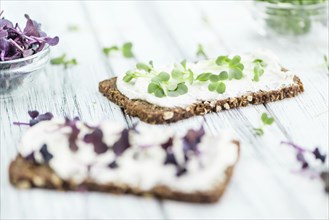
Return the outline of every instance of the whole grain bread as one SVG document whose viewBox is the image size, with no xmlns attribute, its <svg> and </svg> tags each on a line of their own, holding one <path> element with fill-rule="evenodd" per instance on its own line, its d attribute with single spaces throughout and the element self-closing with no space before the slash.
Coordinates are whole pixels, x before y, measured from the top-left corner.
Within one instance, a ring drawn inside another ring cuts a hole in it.
<svg viewBox="0 0 329 220">
<path fill-rule="evenodd" d="M 211 102 L 207 101 L 201 101 L 185 108 L 178 107 L 172 108 L 158 106 L 143 100 L 134 100 L 130 99 L 121 93 L 117 88 L 116 83 L 117 77 L 106 80 L 99 83 L 99 91 L 111 101 L 123 108 L 128 115 L 139 117 L 142 121 L 152 124 L 157 124 L 170 123 L 198 115 L 203 115 L 210 112 L 217 112 L 228 109 L 247 106 L 249 104 L 262 104 L 296 96 L 304 91 L 303 85 L 300 79 L 296 76 L 294 76 L 294 80 L 295 84 L 277 90 L 269 91 L 262 91 L 251 93 L 238 97 L 232 97 L 220 100 L 216 100 Z M 282 69 L 286 71 L 288 70 Z"/>
<path fill-rule="evenodd" d="M 99 184 L 91 179 L 88 179 L 82 183 L 77 184 L 72 181 L 66 181 L 62 179 L 47 165 L 40 165 L 24 159 L 22 156 L 18 155 L 15 160 L 11 162 L 9 169 L 9 177 L 11 184 L 18 188 L 24 189 L 33 188 L 38 188 L 55 189 L 61 191 L 66 191 L 70 190 L 75 191 L 97 191 L 118 194 L 132 194 L 140 196 L 150 196 L 162 199 L 166 199 L 196 203 L 212 203 L 217 202 L 224 192 L 232 176 L 235 164 L 226 168 L 224 181 L 213 187 L 213 190 L 205 191 L 198 191 L 190 193 L 181 192 L 173 190 L 165 186 L 157 186 L 148 191 L 144 191 L 140 189 L 131 187 L 127 185 L 113 183 L 103 184 Z M 240 151 L 240 145 L 238 141 L 234 141 L 238 148 L 238 154 Z"/>
</svg>

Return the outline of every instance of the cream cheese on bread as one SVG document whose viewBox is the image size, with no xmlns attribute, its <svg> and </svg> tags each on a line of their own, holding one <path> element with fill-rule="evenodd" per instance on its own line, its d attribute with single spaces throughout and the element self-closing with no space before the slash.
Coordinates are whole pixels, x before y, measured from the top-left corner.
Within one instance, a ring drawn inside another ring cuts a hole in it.
<svg viewBox="0 0 329 220">
<path fill-rule="evenodd" d="M 227 167 L 233 166 L 238 159 L 239 149 L 234 133 L 230 131 L 224 131 L 214 136 L 203 133 L 199 136 L 200 140 L 193 151 L 183 151 L 186 147 L 183 142 L 184 135 L 178 135 L 172 130 L 139 125 L 133 130 L 129 130 L 129 141 L 131 146 L 125 150 L 119 155 L 115 153 L 112 147 L 119 139 L 124 126 L 110 121 L 104 121 L 96 127 L 90 126 L 80 121 L 74 121 L 75 125 L 80 131 L 75 141 L 77 148 L 76 152 L 71 150 L 69 138 L 72 133 L 72 128 L 65 125 L 65 120 L 59 119 L 53 119 L 49 121 L 43 121 L 30 128 L 22 138 L 19 150 L 20 155 L 26 158 L 31 158 L 31 153 L 37 164 L 48 164 L 61 179 L 78 184 L 90 178 L 100 184 L 111 183 L 121 185 L 127 185 L 132 188 L 137 188 L 143 190 L 149 190 L 157 186 L 166 186 L 173 190 L 184 192 L 191 192 L 212 190 L 217 185 L 225 181 Z M 85 136 L 94 132 L 96 128 L 101 129 L 103 136 L 102 141 L 109 147 L 104 153 L 95 153 L 93 144 L 85 142 Z M 171 163 L 165 164 L 168 151 L 173 154 L 178 165 Z M 161 146 L 172 137 L 172 145 L 166 150 Z M 178 166 L 187 170 L 178 175 Z M 41 152 L 48 155 L 49 161 L 45 160 L 45 156 Z M 116 166 L 109 165 L 115 160 Z"/>
<path fill-rule="evenodd" d="M 117 83 L 117 87 L 119 91 L 130 99 L 140 99 L 159 106 L 166 107 L 187 107 L 200 101 L 211 101 L 234 97 L 238 97 L 243 95 L 247 95 L 254 92 L 277 90 L 284 87 L 290 86 L 294 84 L 294 75 L 289 71 L 283 71 L 278 59 L 272 52 L 265 50 L 258 50 L 251 53 L 243 54 L 241 56 L 241 62 L 244 66 L 243 74 L 243 78 L 239 80 L 232 79 L 230 80 L 225 80 L 226 87 L 226 91 L 222 94 L 215 92 L 208 91 L 208 84 L 206 83 L 195 80 L 192 85 L 187 84 L 188 88 L 188 93 L 175 97 L 166 96 L 160 98 L 148 93 L 148 86 L 151 79 L 143 77 L 137 78 L 128 83 L 123 80 L 123 75 L 118 77 Z M 187 68 L 192 70 L 195 78 L 202 73 L 209 72 L 216 74 L 218 74 L 223 71 L 227 71 L 227 67 L 216 65 L 214 58 L 209 60 L 205 60 L 194 63 L 187 63 Z M 253 81 L 254 73 L 254 66 L 253 61 L 256 59 L 261 59 L 266 65 L 264 68 L 264 74 L 261 76 L 259 81 Z M 158 67 L 155 69 L 159 72 L 165 71 L 170 73 L 174 66 Z M 232 53 L 229 57 L 233 57 Z"/>
</svg>

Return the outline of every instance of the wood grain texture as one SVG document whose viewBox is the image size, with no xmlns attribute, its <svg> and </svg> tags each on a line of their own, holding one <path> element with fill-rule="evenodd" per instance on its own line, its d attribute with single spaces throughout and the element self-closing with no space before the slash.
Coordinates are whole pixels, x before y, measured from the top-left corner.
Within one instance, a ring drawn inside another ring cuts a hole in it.
<svg viewBox="0 0 329 220">
<path fill-rule="evenodd" d="M 297 167 L 293 150 L 279 144 L 281 140 L 291 140 L 310 148 L 318 145 L 328 153 L 328 71 L 321 65 L 323 54 L 328 52 L 328 35 L 320 37 L 318 42 L 297 42 L 292 43 L 280 42 L 275 39 L 261 37 L 256 34 L 250 12 L 251 4 L 231 1 L 193 2 L 144 2 L 86 1 L 1 1 L 0 5 L 8 19 L 24 21 L 23 14 L 27 13 L 42 23 L 45 30 L 51 35 L 58 34 L 61 38 L 60 45 L 52 49 L 52 57 L 65 53 L 78 59 L 79 65 L 66 71 L 60 67 L 48 66 L 46 70 L 40 77 L 40 82 L 20 97 L 0 101 L 1 195 L 1 218 L 6 219 L 140 219 L 169 219 L 274 218 L 328 219 L 328 198 L 322 191 L 322 184 L 318 179 L 311 180 L 299 175 L 292 174 L 291 170 Z M 40 190 L 20 191 L 9 185 L 7 171 L 9 163 L 16 155 L 20 137 L 27 128 L 12 126 L 13 121 L 28 121 L 26 112 L 30 109 L 37 109 L 42 112 L 50 111 L 59 116 L 79 116 L 86 121 L 95 121 L 105 118 L 117 120 L 129 126 L 139 120 L 125 115 L 121 109 L 108 101 L 98 93 L 98 82 L 109 77 L 122 74 L 137 62 L 153 60 L 156 65 L 163 65 L 187 58 L 190 62 L 198 59 L 195 54 L 198 43 L 202 43 L 210 57 L 215 57 L 219 54 L 247 52 L 258 48 L 269 48 L 279 56 L 283 64 L 300 76 L 305 86 L 305 93 L 295 98 L 259 106 L 253 106 L 193 118 L 171 125 L 159 125 L 172 127 L 178 132 L 182 132 L 188 128 L 203 123 L 207 131 L 214 134 L 225 128 L 233 128 L 241 139 L 241 159 L 237 167 L 230 186 L 219 203 L 212 205 L 200 205 L 125 196 L 117 196 L 98 193 L 62 193 Z M 121 44 L 127 41 L 133 42 L 136 59 L 126 59 L 117 54 L 108 58 L 102 54 L 102 47 Z M 259 137 L 254 135 L 252 128 L 260 125 L 260 114 L 267 112 L 275 117 L 276 124 L 265 128 L 265 136 Z M 79 26 L 79 32 L 68 32 L 67 27 L 71 24 Z"/>
</svg>

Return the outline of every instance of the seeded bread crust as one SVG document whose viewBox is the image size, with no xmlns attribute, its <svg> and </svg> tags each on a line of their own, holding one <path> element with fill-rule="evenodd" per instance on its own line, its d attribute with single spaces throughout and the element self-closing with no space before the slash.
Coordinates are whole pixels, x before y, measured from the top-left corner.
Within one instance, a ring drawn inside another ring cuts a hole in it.
<svg viewBox="0 0 329 220">
<path fill-rule="evenodd" d="M 117 88 L 116 83 L 117 77 L 99 82 L 99 91 L 111 101 L 123 108 L 125 112 L 129 115 L 138 117 L 141 120 L 147 123 L 154 124 L 159 124 L 170 123 L 198 115 L 203 115 L 210 112 L 217 112 L 228 109 L 247 106 L 249 104 L 262 104 L 296 96 L 304 91 L 304 87 L 300 79 L 296 76 L 294 76 L 294 85 L 288 87 L 284 87 L 278 90 L 268 91 L 261 91 L 238 97 L 233 97 L 221 100 L 216 100 L 211 102 L 207 101 L 201 101 L 185 108 L 178 107 L 172 108 L 158 106 L 143 100 L 135 100 L 130 99 L 121 93 Z"/>
<path fill-rule="evenodd" d="M 57 176 L 53 170 L 47 165 L 39 165 L 29 161 L 18 155 L 15 160 L 11 162 L 9 169 L 9 177 L 11 184 L 20 189 L 38 188 L 53 189 L 60 191 L 96 191 L 117 194 L 132 194 L 140 196 L 146 196 L 155 197 L 161 199 L 166 199 L 196 203 L 213 203 L 217 202 L 224 192 L 232 176 L 235 164 L 227 168 L 225 172 L 225 180 L 213 188 L 213 190 L 207 191 L 198 191 L 191 193 L 185 193 L 172 190 L 165 186 L 159 186 L 155 187 L 149 191 L 144 191 L 137 188 L 132 188 L 127 185 L 111 183 L 107 184 L 99 184 L 91 179 L 89 179 L 80 184 L 77 184 L 72 181 L 66 181 Z M 233 141 L 238 147 L 238 154 L 240 154 L 240 143 L 237 141 Z"/>
</svg>

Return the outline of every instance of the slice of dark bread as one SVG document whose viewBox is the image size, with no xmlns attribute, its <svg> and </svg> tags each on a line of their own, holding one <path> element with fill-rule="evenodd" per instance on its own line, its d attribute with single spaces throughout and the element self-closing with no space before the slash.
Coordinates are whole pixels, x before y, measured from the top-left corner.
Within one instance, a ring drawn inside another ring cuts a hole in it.
<svg viewBox="0 0 329 220">
<path fill-rule="evenodd" d="M 203 115 L 210 112 L 218 112 L 223 110 L 245 106 L 249 104 L 262 104 L 296 96 L 304 91 L 303 85 L 300 79 L 296 76 L 294 76 L 294 85 L 271 91 L 260 91 L 255 93 L 251 93 L 238 97 L 234 97 L 210 102 L 208 101 L 201 101 L 186 108 L 177 107 L 173 108 L 163 107 L 155 105 L 143 100 L 134 100 L 130 99 L 121 93 L 117 88 L 116 83 L 117 77 L 106 80 L 99 83 L 99 91 L 111 101 L 123 108 L 128 115 L 136 116 L 145 122 L 152 124 L 159 124 L 175 122 L 187 118 L 198 115 Z"/>
<path fill-rule="evenodd" d="M 148 191 L 144 191 L 137 188 L 133 188 L 126 185 L 112 183 L 104 184 L 99 184 L 91 179 L 88 179 L 80 184 L 75 184 L 74 182 L 62 180 L 47 164 L 40 165 L 24 159 L 22 156 L 18 155 L 15 160 L 11 162 L 9 169 L 9 175 L 11 184 L 18 188 L 25 189 L 36 187 L 37 188 L 55 189 L 61 191 L 73 190 L 74 191 L 97 191 L 118 194 L 132 194 L 142 196 L 150 196 L 162 199 L 168 199 L 180 201 L 184 201 L 194 203 L 212 203 L 217 202 L 224 192 L 232 176 L 235 164 L 226 168 L 224 181 L 213 187 L 213 190 L 205 191 L 198 191 L 191 193 L 186 193 L 173 190 L 165 186 L 157 186 Z M 240 146 L 238 141 L 234 141 L 238 148 L 238 154 L 240 151 Z"/>
</svg>

